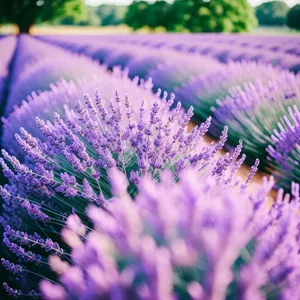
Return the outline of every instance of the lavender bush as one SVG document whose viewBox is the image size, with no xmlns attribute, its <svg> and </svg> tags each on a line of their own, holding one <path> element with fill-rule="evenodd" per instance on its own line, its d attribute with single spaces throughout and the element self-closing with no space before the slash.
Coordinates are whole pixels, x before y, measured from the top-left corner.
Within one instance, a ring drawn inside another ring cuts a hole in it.
<svg viewBox="0 0 300 300">
<path fill-rule="evenodd" d="M 153 80 L 154 86 L 168 92 L 172 92 L 178 88 L 183 86 L 190 81 L 195 77 L 222 69 L 222 65 L 213 59 L 206 58 L 196 55 L 186 54 L 182 53 L 175 61 L 171 59 L 162 64 L 158 65 L 158 67 L 150 72 L 149 75 Z"/>
<path fill-rule="evenodd" d="M 260 166 L 268 170 L 269 165 L 266 149 L 268 145 L 274 145 L 274 141 L 271 137 L 271 134 L 278 123 L 283 121 L 285 116 L 288 112 L 288 107 L 299 103 L 300 97 L 300 77 L 295 75 L 286 73 L 279 77 L 275 80 L 266 85 L 261 84 L 253 85 L 249 84 L 244 86 L 244 90 L 241 89 L 231 97 L 226 98 L 224 101 L 218 101 L 214 113 L 215 119 L 214 128 L 219 128 L 216 133 L 226 124 L 231 130 L 228 142 L 232 143 L 237 136 L 244 140 L 244 150 L 247 155 L 247 158 L 252 160 L 258 157 L 262 161 Z"/>
<path fill-rule="evenodd" d="M 265 84 L 281 75 L 287 74 L 287 72 L 272 68 L 272 66 L 259 63 L 249 62 L 242 62 L 240 63 L 231 63 L 216 71 L 206 73 L 191 80 L 180 88 L 175 89 L 176 94 L 185 107 L 192 105 L 194 108 L 194 116 L 193 121 L 197 123 L 201 122 L 213 113 L 211 108 L 219 102 L 219 106 L 228 96 L 234 96 L 244 90 L 249 83 L 256 83 L 261 82 Z M 213 135 L 213 131 L 209 132 Z"/>
<path fill-rule="evenodd" d="M 279 172 L 277 175 L 278 179 L 277 185 L 287 188 L 291 181 L 300 182 L 300 173 L 299 169 L 300 157 L 300 113 L 298 108 L 296 105 L 293 107 L 288 107 L 288 115 L 284 116 L 282 121 L 278 123 L 278 129 L 275 129 L 273 135 L 271 136 L 272 140 L 272 144 L 269 145 L 267 149 L 271 166 Z"/>
<path fill-rule="evenodd" d="M 58 112 L 64 119 L 64 103 L 70 108 L 74 110 L 76 103 L 75 99 L 81 99 L 83 94 L 87 93 L 91 95 L 95 95 L 95 87 L 100 86 L 101 98 L 106 108 L 115 92 L 117 86 L 119 93 L 124 94 L 129 93 L 137 102 L 138 107 L 142 99 L 153 99 L 155 98 L 151 91 L 153 86 L 150 80 L 138 86 L 138 78 L 130 80 L 125 71 L 121 71 L 119 68 L 115 68 L 112 73 L 104 73 L 100 76 L 95 76 L 91 78 L 78 79 L 74 81 L 59 81 L 50 85 L 49 91 L 45 91 L 38 94 L 34 92 L 27 97 L 27 101 L 23 101 L 21 106 L 16 108 L 6 119 L 3 119 L 3 128 L 2 145 L 11 153 L 16 155 L 19 159 L 25 155 L 19 147 L 14 135 L 22 127 L 29 132 L 34 132 L 39 139 L 43 139 L 42 133 L 38 131 L 36 126 L 35 117 L 38 116 L 43 119 L 47 119 L 54 121 L 53 113 Z M 149 109 L 151 103 L 145 102 L 145 108 Z M 139 108 L 134 105 L 132 109 L 136 112 Z M 94 99 L 90 100 L 96 105 Z"/>
<path fill-rule="evenodd" d="M 117 92 L 112 95 L 111 101 L 103 99 L 100 93 L 97 89 L 93 101 L 87 93 L 84 97 L 85 106 L 79 101 L 70 102 L 70 107 L 61 105 L 64 111 L 60 114 L 54 113 L 53 122 L 44 120 L 40 117 L 35 118 L 37 129 L 28 131 L 21 127 L 20 134 L 16 134 L 16 139 L 25 154 L 24 163 L 4 150 L 0 161 L 5 175 L 10 183 L 0 188 L 0 194 L 3 199 L 4 213 L 0 220 L 4 230 L 4 241 L 6 254 L 2 261 L 4 267 L 14 273 L 10 279 L 13 285 L 5 283 L 4 287 L 11 296 L 34 296 L 38 293 L 36 289 L 40 279 L 45 277 L 55 281 L 55 277 L 48 269 L 47 256 L 49 252 L 58 254 L 65 258 L 70 257 L 69 250 L 60 242 L 59 233 L 67 217 L 76 212 L 89 228 L 90 222 L 85 214 L 85 208 L 91 203 L 105 210 L 110 209 L 112 193 L 108 175 L 109 170 L 116 167 L 124 173 L 130 182 L 128 191 L 132 198 L 136 197 L 138 185 L 142 177 L 149 176 L 155 180 L 159 180 L 161 171 L 168 168 L 176 180 L 180 171 L 190 166 L 196 167 L 203 176 L 210 174 L 221 181 L 231 182 L 237 170 L 245 159 L 244 155 L 239 158 L 242 148 L 241 140 L 233 152 L 219 157 L 218 153 L 225 144 L 228 132 L 225 126 L 219 142 L 208 145 L 203 141 L 203 136 L 207 131 L 212 121 L 209 117 L 205 123 L 195 127 L 189 134 L 187 126 L 193 114 L 192 108 L 183 113 L 179 102 L 174 110 L 170 110 L 175 97 L 160 99 L 158 94 L 143 100 L 141 97 L 130 99 L 127 95 Z M 42 94 L 15 112 L 14 117 L 21 116 L 26 117 L 25 127 L 34 111 L 30 115 L 30 107 L 43 105 L 45 109 L 40 113 L 47 116 L 63 100 L 59 91 L 62 87 L 58 87 L 58 94 L 54 90 L 47 95 Z M 257 169 L 258 160 L 242 187 L 245 189 Z M 27 273 L 27 277 L 18 274 L 23 271 Z"/>
<path fill-rule="evenodd" d="M 5 111 L 5 115 L 8 116 L 13 111 L 14 107 L 20 105 L 23 100 L 34 91 L 38 93 L 41 91 L 46 90 L 50 88 L 50 84 L 62 79 L 70 80 L 86 76 L 87 77 L 97 76 L 101 77 L 105 72 L 105 68 L 100 67 L 98 63 L 93 61 L 86 57 L 71 54 L 60 49 L 56 50 L 58 57 L 53 64 L 52 47 L 50 46 L 44 53 L 44 55 L 51 53 L 51 56 L 44 58 L 36 58 L 35 62 L 24 67 L 23 56 L 17 57 L 15 71 L 14 69 L 14 74 L 18 74 L 13 80 Z M 36 41 L 31 41 L 32 38 L 25 37 L 30 40 L 29 44 L 29 49 Z M 26 54 L 26 42 L 22 49 Z M 21 68 L 23 72 L 18 72 L 19 68 Z M 38 57 L 40 52 L 37 49 Z M 25 55 L 25 59 L 27 60 L 27 55 Z M 42 42 L 37 41 L 38 44 Z"/>
<path fill-rule="evenodd" d="M 134 203 L 128 191 L 128 183 L 125 174 L 114 169 L 110 173 L 113 194 L 112 203 L 107 211 L 93 206 L 87 208 L 87 214 L 93 225 L 93 229 L 85 225 L 76 214 L 69 215 L 61 237 L 72 250 L 67 260 L 55 255 L 51 255 L 48 262 L 52 270 L 58 274 L 60 285 L 43 279 L 40 286 L 44 299 L 178 299 L 271 299 L 275 297 L 282 299 L 290 299 L 299 292 L 298 235 L 299 217 L 296 212 L 299 207 L 299 186 L 293 185 L 291 204 L 287 203 L 289 197 L 282 198 L 281 192 L 271 209 L 267 209 L 267 196 L 273 183 L 267 181 L 250 197 L 232 186 L 224 190 L 224 186 L 215 178 L 209 177 L 201 178 L 196 170 L 185 170 L 180 174 L 179 183 L 174 183 L 171 172 L 162 172 L 160 184 L 147 177 L 139 183 L 139 192 Z"/>
</svg>

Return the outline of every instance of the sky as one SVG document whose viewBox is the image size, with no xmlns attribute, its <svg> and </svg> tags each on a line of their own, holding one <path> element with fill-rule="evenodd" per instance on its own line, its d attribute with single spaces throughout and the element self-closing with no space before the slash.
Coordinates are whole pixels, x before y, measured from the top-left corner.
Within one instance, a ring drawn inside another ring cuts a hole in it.
<svg viewBox="0 0 300 300">
<path fill-rule="evenodd" d="M 89 5 L 93 6 L 97 6 L 101 4 L 109 4 L 124 5 L 128 5 L 134 0 L 85 0 L 85 2 Z M 256 6 L 264 2 L 268 2 L 269 1 L 261 0 L 248 0 L 252 6 Z M 286 0 L 283 2 L 285 2 L 290 6 L 300 3 L 300 0 Z"/>
</svg>

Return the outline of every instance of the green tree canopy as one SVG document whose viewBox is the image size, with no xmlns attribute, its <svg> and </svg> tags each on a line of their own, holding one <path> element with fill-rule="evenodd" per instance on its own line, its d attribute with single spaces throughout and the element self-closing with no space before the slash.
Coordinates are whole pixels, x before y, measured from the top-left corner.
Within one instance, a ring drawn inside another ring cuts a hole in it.
<svg viewBox="0 0 300 300">
<path fill-rule="evenodd" d="M 128 25 L 136 29 L 146 26 L 153 28 L 160 26 L 164 27 L 169 31 L 211 32 L 234 32 L 249 31 L 257 23 L 252 9 L 247 0 L 175 0 L 171 6 L 164 1 L 158 1 L 152 4 L 142 1 L 135 0 L 129 8 L 125 20 Z"/>
<path fill-rule="evenodd" d="M 285 2 L 281 1 L 270 1 L 272 2 L 267 2 L 263 3 L 257 7 L 256 8 L 256 16 L 260 25 L 273 26 L 282 26 L 286 24 L 286 18 L 289 8 Z"/>
<path fill-rule="evenodd" d="M 287 25 L 291 28 L 295 29 L 300 30 L 300 4 L 298 4 L 296 5 L 290 9 L 287 15 Z"/>
<path fill-rule="evenodd" d="M 146 1 L 141 1 L 135 0 L 129 7 L 126 14 L 125 19 L 125 23 L 130 26 L 135 30 L 147 26 L 153 29 L 161 26 L 166 27 L 169 20 L 168 18 L 170 11 L 170 6 L 167 2 L 159 0 L 151 4 Z"/>
<path fill-rule="evenodd" d="M 40 22 L 49 21 L 61 17 L 69 18 L 73 20 L 84 17 L 85 12 L 85 5 L 83 0 L 0 0 L 0 18 L 1 22 L 12 23 L 17 25 L 20 33 L 28 33 L 32 25 Z"/>
</svg>

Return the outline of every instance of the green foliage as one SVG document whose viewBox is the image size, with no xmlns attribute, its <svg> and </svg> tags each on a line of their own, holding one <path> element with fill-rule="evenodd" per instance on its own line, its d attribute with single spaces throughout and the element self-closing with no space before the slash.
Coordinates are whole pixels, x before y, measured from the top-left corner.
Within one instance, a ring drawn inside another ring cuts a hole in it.
<svg viewBox="0 0 300 300">
<path fill-rule="evenodd" d="M 167 24 L 171 21 L 169 17 L 170 15 L 170 11 L 171 5 L 170 5 L 164 1 L 158 0 L 160 1 L 155 2 L 151 4 L 145 1 L 134 1 L 129 7 L 127 13 L 125 17 L 125 23 L 130 26 L 135 30 L 139 29 L 143 27 L 148 27 L 152 29 L 159 27 L 167 27 Z"/>
<path fill-rule="evenodd" d="M 105 5 L 100 6 L 96 8 L 96 13 L 100 19 L 100 23 L 102 26 L 113 25 L 118 25 L 124 22 L 124 18 L 126 14 L 127 10 L 127 6 L 106 5 Z"/>
<path fill-rule="evenodd" d="M 63 25 L 68 25 L 79 24 L 88 20 L 88 12 L 87 7 L 82 0 L 66 0 L 64 6 L 64 12 L 61 17 L 57 17 L 54 19 L 58 21 L 56 22 Z"/>
<path fill-rule="evenodd" d="M 135 0 L 130 6 L 126 15 L 125 22 L 135 30 L 145 26 L 152 28 L 163 26 L 169 31 L 210 32 L 233 32 L 250 31 L 256 23 L 256 19 L 254 15 L 251 7 L 246 0 L 216 0 L 212 1 L 206 0 L 177 0 L 171 5 L 164 1 L 160 1 L 150 4 L 144 1 Z"/>
<path fill-rule="evenodd" d="M 267 2 L 263 3 L 257 7 L 256 8 L 256 16 L 260 25 L 271 26 L 282 26 L 286 24 L 286 18 L 289 8 L 285 2 L 281 1 L 270 1 L 272 2 Z"/>
<path fill-rule="evenodd" d="M 12 23 L 16 24 L 19 28 L 20 33 L 28 33 L 32 25 L 38 23 L 52 20 L 63 16 L 72 20 L 80 18 L 84 18 L 84 8 L 85 6 L 83 0 L 20 0 L 0 0 L 0 20 L 4 23 Z"/>
<path fill-rule="evenodd" d="M 291 28 L 295 29 L 300 30 L 300 4 L 298 4 L 296 5 L 290 9 L 287 15 L 287 25 Z"/>
<path fill-rule="evenodd" d="M 85 6 L 83 10 L 87 16 L 86 18 L 75 19 L 67 18 L 61 18 L 57 20 L 57 24 L 68 25 L 84 25 L 89 26 L 87 25 L 96 26 L 112 26 L 122 24 L 124 23 L 124 19 L 127 11 L 127 6 L 105 5 L 101 5 L 97 7 Z"/>
</svg>

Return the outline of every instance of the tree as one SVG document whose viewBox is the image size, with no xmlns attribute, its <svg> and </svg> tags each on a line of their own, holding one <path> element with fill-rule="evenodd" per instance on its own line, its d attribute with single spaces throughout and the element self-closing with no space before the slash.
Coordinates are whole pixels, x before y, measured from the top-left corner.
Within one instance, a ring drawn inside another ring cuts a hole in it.
<svg viewBox="0 0 300 300">
<path fill-rule="evenodd" d="M 271 26 L 282 26 L 286 24 L 286 18 L 289 8 L 285 2 L 281 1 L 270 1 L 272 2 L 267 2 L 263 3 L 257 7 L 256 8 L 256 16 L 260 25 Z"/>
<path fill-rule="evenodd" d="M 172 17 L 167 28 L 169 30 L 181 31 L 185 29 L 189 30 L 191 32 L 237 32 L 250 31 L 256 24 L 256 19 L 252 8 L 249 4 L 247 0 L 175 0 L 170 12 Z"/>
<path fill-rule="evenodd" d="M 290 9 L 287 15 L 287 25 L 291 28 L 295 29 L 300 30 L 300 4 L 298 4 L 296 5 Z"/>
<path fill-rule="evenodd" d="M 167 2 L 159 0 L 151 4 L 145 1 L 141 1 L 135 0 L 129 7 L 126 14 L 125 19 L 125 23 L 130 26 L 135 30 L 146 26 L 150 28 L 154 29 L 158 27 L 166 27 L 169 21 L 170 11 L 170 6 Z"/>
<path fill-rule="evenodd" d="M 101 25 L 103 26 L 114 25 L 118 25 L 124 22 L 124 20 L 127 10 L 127 6 L 106 5 L 105 5 L 101 5 L 98 7 L 96 7 L 96 12 L 99 17 L 101 21 Z"/>
<path fill-rule="evenodd" d="M 169 31 L 210 32 L 233 32 L 250 31 L 256 23 L 256 19 L 254 15 L 253 10 L 246 0 L 177 0 L 171 5 L 164 1 L 160 1 L 150 4 L 145 1 L 139 1 L 135 0 L 129 8 L 125 20 L 128 25 L 136 29 L 146 26 L 153 28 L 160 26 L 164 27 Z"/>
<path fill-rule="evenodd" d="M 15 23 L 18 27 L 20 33 L 29 33 L 30 29 L 32 25 L 40 22 L 49 21 L 59 17 L 64 16 L 70 18 L 77 18 L 83 14 L 85 5 L 83 0 L 0 0 L 0 21 L 8 23 Z"/>
</svg>

